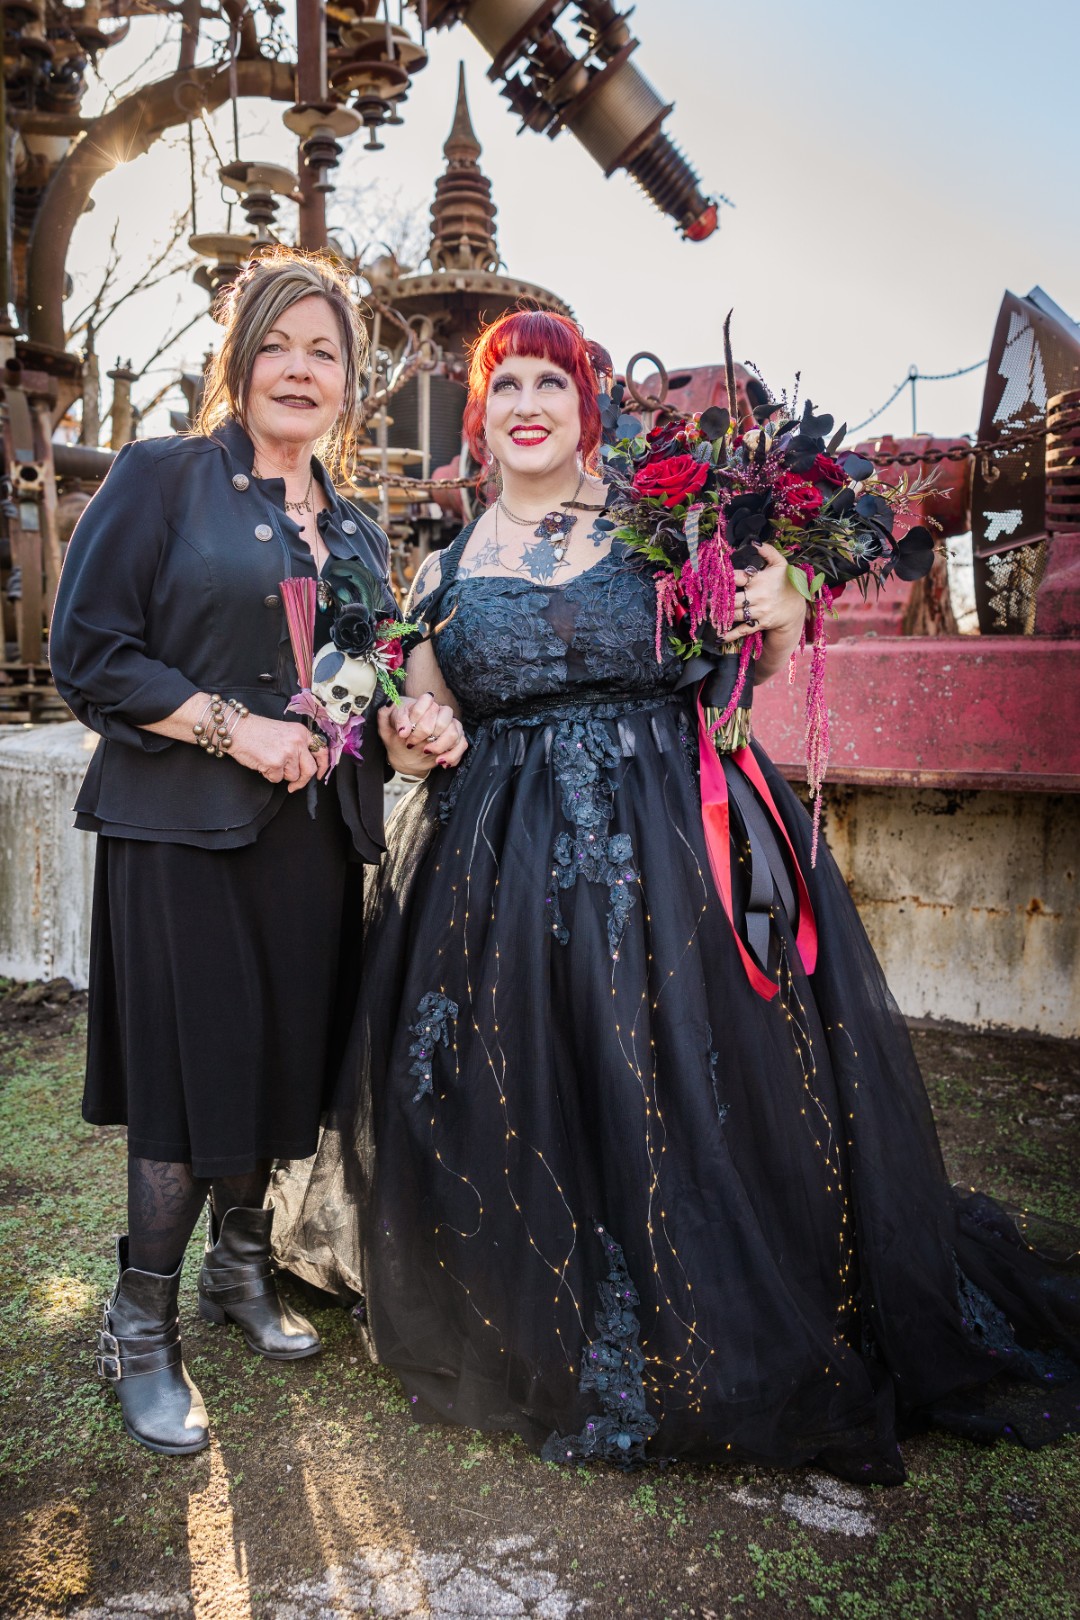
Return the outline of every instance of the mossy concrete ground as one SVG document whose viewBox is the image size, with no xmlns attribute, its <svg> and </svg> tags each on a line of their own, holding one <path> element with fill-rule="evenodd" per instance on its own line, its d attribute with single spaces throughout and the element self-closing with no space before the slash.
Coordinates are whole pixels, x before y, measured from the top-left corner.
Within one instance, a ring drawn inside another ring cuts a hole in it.
<svg viewBox="0 0 1080 1620">
<path fill-rule="evenodd" d="M 282 1368 L 248 1354 L 238 1334 L 199 1322 L 194 1309 L 194 1244 L 182 1293 L 186 1356 L 212 1416 L 214 1445 L 197 1458 L 169 1460 L 144 1451 L 124 1436 L 115 1399 L 90 1374 L 92 1341 L 112 1275 L 111 1236 L 123 1223 L 123 1132 L 87 1128 L 77 1118 L 83 1032 L 80 1002 L 58 985 L 29 1004 L 16 988 L 0 986 L 0 1403 L 0 1612 L 9 1616 L 185 1615 L 201 1620 L 309 1620 L 332 1614 L 426 1617 L 701 1617 L 836 1616 L 851 1620 L 1055 1620 L 1080 1615 L 1080 1444 L 1068 1441 L 1041 1452 L 965 1446 L 945 1435 L 925 1435 L 905 1446 L 910 1482 L 900 1489 L 855 1489 L 818 1474 L 680 1466 L 631 1474 L 546 1467 L 514 1441 L 416 1425 L 392 1378 L 370 1365 L 338 1309 L 313 1312 L 326 1346 L 322 1357 Z M 919 1028 L 914 1034 L 936 1107 L 951 1175 L 1069 1221 L 1080 1217 L 1076 1170 L 1080 1133 L 1080 1047 L 1067 1043 Z"/>
</svg>

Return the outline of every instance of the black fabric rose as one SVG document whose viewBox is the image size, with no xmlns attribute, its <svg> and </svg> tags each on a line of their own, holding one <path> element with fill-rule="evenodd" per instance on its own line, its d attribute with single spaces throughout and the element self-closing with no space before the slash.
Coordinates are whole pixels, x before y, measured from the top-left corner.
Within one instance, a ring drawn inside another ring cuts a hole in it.
<svg viewBox="0 0 1080 1620">
<path fill-rule="evenodd" d="M 772 531 L 769 515 L 772 507 L 772 491 L 766 490 L 746 493 L 731 500 L 726 510 L 726 534 L 729 544 L 734 548 L 747 544 L 756 544 L 768 539 Z"/>
<path fill-rule="evenodd" d="M 370 608 L 361 603 L 350 603 L 339 608 L 331 628 L 331 640 L 340 653 L 361 657 L 372 649 L 376 640 L 376 619 Z"/>
</svg>

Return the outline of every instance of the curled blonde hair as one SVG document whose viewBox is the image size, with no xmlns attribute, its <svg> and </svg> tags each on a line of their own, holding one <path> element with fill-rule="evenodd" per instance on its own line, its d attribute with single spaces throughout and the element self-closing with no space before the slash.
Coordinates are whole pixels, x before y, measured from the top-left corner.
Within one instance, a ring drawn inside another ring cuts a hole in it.
<svg viewBox="0 0 1080 1620">
<path fill-rule="evenodd" d="M 344 267 L 331 257 L 279 245 L 260 255 L 245 268 L 215 311 L 225 328 L 224 342 L 208 364 L 202 404 L 194 427 L 197 433 L 209 434 L 229 416 L 246 428 L 246 406 L 254 362 L 266 337 L 292 305 L 312 295 L 324 298 L 335 311 L 340 329 L 345 377 L 343 404 L 338 419 L 315 448 L 334 479 L 348 479 L 353 469 L 359 420 L 359 382 L 367 362 L 368 339 L 357 302 L 352 293 Z"/>
</svg>

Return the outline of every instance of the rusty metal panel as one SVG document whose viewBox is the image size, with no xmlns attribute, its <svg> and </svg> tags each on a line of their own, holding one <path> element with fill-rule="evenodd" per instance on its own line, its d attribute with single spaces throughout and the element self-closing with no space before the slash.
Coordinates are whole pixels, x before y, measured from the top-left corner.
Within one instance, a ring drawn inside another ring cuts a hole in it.
<svg viewBox="0 0 1080 1620">
<path fill-rule="evenodd" d="M 978 788 L 999 787 L 1007 791 L 1080 792 L 1080 641 L 994 637 L 910 638 L 839 641 L 828 652 L 828 695 L 831 735 L 829 781 Z M 805 776 L 803 681 L 791 686 L 780 676 L 754 692 L 754 731 L 781 768 L 795 780 Z"/>
</svg>

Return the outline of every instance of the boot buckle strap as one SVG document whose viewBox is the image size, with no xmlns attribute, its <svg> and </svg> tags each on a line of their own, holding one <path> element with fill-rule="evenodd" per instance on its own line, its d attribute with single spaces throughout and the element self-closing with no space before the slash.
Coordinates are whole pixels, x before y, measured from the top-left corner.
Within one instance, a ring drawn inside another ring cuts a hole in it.
<svg viewBox="0 0 1080 1620">
<path fill-rule="evenodd" d="M 272 1271 L 268 1269 L 264 1274 L 231 1283 L 217 1280 L 212 1273 L 204 1274 L 201 1284 L 201 1291 L 211 1302 L 225 1306 L 252 1300 L 276 1293 L 276 1288 Z"/>
<path fill-rule="evenodd" d="M 114 1383 L 126 1379 L 155 1374 L 182 1363 L 181 1339 L 177 1335 L 170 1340 L 142 1351 L 132 1350 L 128 1344 L 121 1343 L 118 1353 L 104 1352 L 100 1347 L 95 1357 L 95 1370 L 100 1377 Z"/>
</svg>

